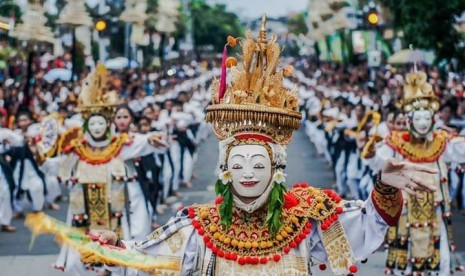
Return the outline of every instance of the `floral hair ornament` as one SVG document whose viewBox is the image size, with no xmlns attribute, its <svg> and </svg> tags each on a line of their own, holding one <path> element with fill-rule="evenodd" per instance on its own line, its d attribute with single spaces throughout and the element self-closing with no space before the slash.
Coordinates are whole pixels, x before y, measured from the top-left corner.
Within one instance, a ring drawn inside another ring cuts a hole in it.
<svg viewBox="0 0 465 276">
<path fill-rule="evenodd" d="M 282 170 L 278 170 L 274 173 L 273 178 L 273 182 L 277 184 L 284 184 L 286 180 L 286 176 L 288 176 L 281 171 Z"/>
<path fill-rule="evenodd" d="M 219 175 L 219 179 L 221 182 L 221 184 L 226 185 L 232 182 L 232 177 L 231 172 L 226 170 L 227 171 L 222 171 Z"/>
<path fill-rule="evenodd" d="M 230 171 L 224 170 L 220 172 L 217 182 L 215 184 L 215 193 L 222 198 L 220 205 L 221 223 L 228 228 L 230 228 L 232 222 L 233 206 L 233 196 L 231 190 L 232 180 L 232 176 Z"/>
</svg>

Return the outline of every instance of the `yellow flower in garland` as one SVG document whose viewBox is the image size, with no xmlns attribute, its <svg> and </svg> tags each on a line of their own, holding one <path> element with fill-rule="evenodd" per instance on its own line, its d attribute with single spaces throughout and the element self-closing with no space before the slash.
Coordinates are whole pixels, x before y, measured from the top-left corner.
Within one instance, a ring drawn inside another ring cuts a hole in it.
<svg viewBox="0 0 465 276">
<path fill-rule="evenodd" d="M 285 183 L 286 179 L 284 178 L 288 175 L 284 174 L 281 170 L 279 170 L 275 172 L 273 176 L 273 182 L 278 183 L 276 184 L 281 184 Z"/>
<path fill-rule="evenodd" d="M 227 171 L 224 171 L 219 174 L 219 179 L 222 183 L 223 185 L 227 185 L 227 184 L 232 182 L 232 177 L 231 172 Z"/>
</svg>

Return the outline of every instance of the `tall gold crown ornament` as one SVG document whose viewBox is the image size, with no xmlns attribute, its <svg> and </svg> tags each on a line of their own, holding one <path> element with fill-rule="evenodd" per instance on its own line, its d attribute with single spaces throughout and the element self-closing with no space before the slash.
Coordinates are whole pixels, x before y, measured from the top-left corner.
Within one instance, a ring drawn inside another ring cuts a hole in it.
<svg viewBox="0 0 465 276">
<path fill-rule="evenodd" d="M 431 84 L 427 82 L 427 77 L 426 73 L 419 71 L 415 71 L 406 75 L 406 81 L 403 88 L 404 93 L 403 98 L 400 102 L 402 109 L 406 112 L 411 112 L 417 110 L 430 110 L 434 112 L 438 110 L 440 106 L 439 102 L 433 91 L 433 88 Z"/>
<path fill-rule="evenodd" d="M 223 52 L 222 69 L 221 79 L 213 82 L 211 87 L 212 103 L 206 110 L 206 120 L 212 124 L 216 136 L 221 140 L 231 137 L 237 137 L 241 135 L 254 135 L 267 138 L 271 141 L 281 144 L 288 144 L 292 137 L 293 132 L 299 128 L 302 116 L 298 111 L 298 105 L 297 86 L 290 91 L 282 85 L 283 78 L 293 73 L 291 67 L 278 69 L 281 48 L 278 44 L 276 35 L 272 35 L 268 41 L 266 30 L 266 17 L 263 15 L 259 38 L 254 40 L 249 30 L 246 34 L 246 39 L 237 39 L 229 37 Z M 242 49 L 241 62 L 232 57 L 227 58 L 227 46 L 235 47 L 238 41 Z M 230 68 L 231 78 L 230 86 L 226 87 L 226 67 Z"/>
<path fill-rule="evenodd" d="M 116 91 L 109 91 L 109 76 L 108 71 L 104 65 L 98 64 L 95 70 L 88 75 L 83 82 L 78 101 L 77 111 L 82 114 L 83 119 L 87 120 L 92 114 L 98 114 L 110 118 L 113 114 L 118 103 L 118 96 Z"/>
</svg>

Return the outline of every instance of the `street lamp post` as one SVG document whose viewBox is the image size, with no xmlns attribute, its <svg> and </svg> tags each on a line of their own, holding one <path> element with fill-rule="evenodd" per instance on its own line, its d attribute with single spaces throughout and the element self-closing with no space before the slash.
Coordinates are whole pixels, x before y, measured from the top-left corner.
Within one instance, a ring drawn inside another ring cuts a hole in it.
<svg viewBox="0 0 465 276">
<path fill-rule="evenodd" d="M 102 35 L 104 34 L 108 27 L 107 20 L 101 18 L 96 21 L 94 25 L 94 29 L 98 32 L 96 36 L 98 41 L 99 48 L 99 52 L 98 56 L 99 56 L 98 60 L 103 63 L 105 61 L 106 57 L 106 48 L 105 50 L 106 45 L 105 40 L 102 39 Z"/>
<path fill-rule="evenodd" d="M 356 23 L 354 19 L 352 19 L 355 12 L 351 2 L 347 0 L 309 0 L 307 26 L 309 26 L 310 33 L 310 37 L 316 41 L 321 40 L 336 33 L 337 33 L 341 42 L 340 52 L 341 54 L 340 59 L 342 63 L 346 63 L 349 58 L 348 53 L 350 52 L 347 45 L 345 31 L 356 28 Z M 333 50 L 328 43 L 328 39 L 326 39 L 326 47 L 330 53 Z"/>
<path fill-rule="evenodd" d="M 125 7 L 124 11 L 120 14 L 120 20 L 126 23 L 125 30 L 125 37 L 127 53 L 128 62 L 127 67 L 129 68 L 131 67 L 132 53 L 132 48 L 131 44 L 133 39 L 130 39 L 130 34 L 133 26 L 136 26 L 141 29 L 143 25 L 147 18 L 148 17 L 146 13 L 147 7 L 147 0 L 126 0 Z"/>
<path fill-rule="evenodd" d="M 179 11 L 181 4 L 179 0 L 159 0 L 158 4 L 157 19 L 156 26 L 155 24 L 155 29 L 165 35 L 171 34 L 176 31 L 176 23 L 178 19 Z M 160 61 L 163 62 L 164 58 L 164 44 L 163 46 L 164 39 L 162 39 L 160 46 Z"/>
<path fill-rule="evenodd" d="M 72 70 L 70 82 L 74 80 L 76 72 L 76 42 L 76 28 L 80 26 L 92 26 L 92 20 L 88 13 L 86 12 L 85 7 L 85 0 L 67 0 L 67 3 L 60 15 L 57 21 L 58 23 L 70 26 L 72 30 Z"/>
<path fill-rule="evenodd" d="M 380 53 L 377 46 L 377 40 L 376 36 L 377 32 L 380 22 L 379 11 L 379 7 L 372 0 L 363 7 L 364 17 L 366 21 L 365 24 L 366 28 L 371 30 L 370 33 L 370 43 L 368 55 L 368 63 L 370 79 L 373 83 L 376 77 L 376 73 L 375 68 L 379 67 L 380 59 Z"/>
<path fill-rule="evenodd" d="M 307 11 L 307 26 L 309 30 L 308 34 L 309 38 L 315 41 L 314 46 L 318 65 L 319 65 L 321 53 L 322 53 L 323 49 L 320 49 L 318 42 L 323 39 L 325 35 L 322 29 L 322 21 L 320 15 L 321 11 L 319 8 L 319 2 L 313 0 L 309 0 L 309 3 Z"/>
<path fill-rule="evenodd" d="M 193 36 L 194 32 L 193 19 L 190 7 L 190 0 L 183 0 L 182 2 L 183 10 L 185 15 L 188 19 L 187 28 L 184 40 L 185 46 L 185 48 L 184 46 L 186 52 L 191 51 L 194 49 L 194 41 Z"/>
<path fill-rule="evenodd" d="M 9 35 L 20 40 L 27 41 L 28 61 L 27 67 L 26 84 L 24 90 L 24 94 L 25 96 L 22 105 L 27 107 L 31 97 L 30 88 L 33 77 L 32 66 L 35 53 L 34 50 L 34 46 L 36 42 L 43 42 L 54 43 L 55 39 L 51 30 L 49 27 L 45 26 L 47 20 L 44 14 L 45 11 L 39 0 L 31 0 L 27 6 L 23 18 L 23 23 L 17 24 L 15 28 Z"/>
</svg>

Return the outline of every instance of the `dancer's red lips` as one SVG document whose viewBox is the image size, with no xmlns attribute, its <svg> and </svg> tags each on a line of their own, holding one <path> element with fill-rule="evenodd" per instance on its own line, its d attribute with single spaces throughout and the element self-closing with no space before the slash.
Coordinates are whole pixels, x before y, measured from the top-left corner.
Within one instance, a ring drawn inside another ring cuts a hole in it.
<svg viewBox="0 0 465 276">
<path fill-rule="evenodd" d="M 246 187 L 252 187 L 256 185 L 259 181 L 241 181 L 240 184 Z"/>
</svg>

